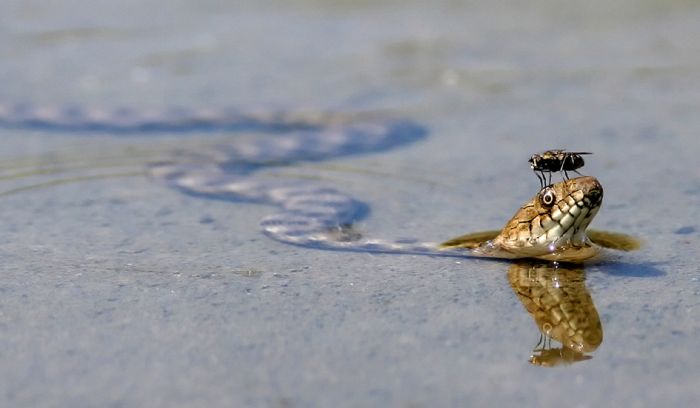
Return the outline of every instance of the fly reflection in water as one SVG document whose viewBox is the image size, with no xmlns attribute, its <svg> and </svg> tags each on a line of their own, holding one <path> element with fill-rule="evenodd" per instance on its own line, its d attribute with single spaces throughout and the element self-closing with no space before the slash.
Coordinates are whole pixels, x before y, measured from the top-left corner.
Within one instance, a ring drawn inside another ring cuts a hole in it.
<svg viewBox="0 0 700 408">
<path fill-rule="evenodd" d="M 603 332 L 599 316 L 592 299 L 585 285 L 585 273 L 582 265 L 576 265 L 553 262 L 541 262 L 531 261 L 514 263 L 509 269 L 508 278 L 512 288 L 527 311 L 531 314 L 541 334 L 539 340 L 529 361 L 535 365 L 552 367 L 590 359 L 590 355 L 585 354 L 596 350 L 602 342 Z M 551 348 L 551 339 L 561 342 L 562 348 Z"/>
</svg>

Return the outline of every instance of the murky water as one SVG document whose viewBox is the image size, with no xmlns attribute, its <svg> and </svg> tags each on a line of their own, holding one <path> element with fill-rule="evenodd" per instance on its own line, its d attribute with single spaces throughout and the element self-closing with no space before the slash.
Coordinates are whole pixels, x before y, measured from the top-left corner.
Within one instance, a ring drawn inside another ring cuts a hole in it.
<svg viewBox="0 0 700 408">
<path fill-rule="evenodd" d="M 129 107 L 137 111 L 168 106 L 369 114 L 414 120 L 430 131 L 422 141 L 391 150 L 275 169 L 280 177 L 320 180 L 369 205 L 370 213 L 356 227 L 368 236 L 442 241 L 468 232 L 499 228 L 539 186 L 526 161 L 532 153 L 551 147 L 592 152 L 583 171 L 599 178 L 606 197 L 592 228 L 626 232 L 645 242 L 641 251 L 611 254 L 603 261 L 572 270 L 478 260 L 321 251 L 274 242 L 260 233 L 259 221 L 273 210 L 269 206 L 189 196 L 147 177 L 148 164 L 171 160 L 180 152 L 199 153 L 233 138 L 270 137 L 270 132 L 199 129 L 142 132 L 64 131 L 38 126 L 2 127 L 0 155 L 0 406 L 175 405 L 417 405 L 693 405 L 698 402 L 700 274 L 696 261 L 700 211 L 699 120 L 700 10 L 693 2 L 590 2 L 572 7 L 544 0 L 535 4 L 443 1 L 429 3 L 388 1 L 374 2 L 329 1 L 197 2 L 4 2 L 0 7 L 0 101 L 48 106 Z"/>
</svg>

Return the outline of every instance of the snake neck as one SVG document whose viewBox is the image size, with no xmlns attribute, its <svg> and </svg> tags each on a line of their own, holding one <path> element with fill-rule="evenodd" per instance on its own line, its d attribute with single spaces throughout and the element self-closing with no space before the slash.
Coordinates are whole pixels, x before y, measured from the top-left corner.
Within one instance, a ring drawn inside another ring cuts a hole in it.
<svg viewBox="0 0 700 408">
<path fill-rule="evenodd" d="M 542 189 L 528 202 L 522 206 L 508 222 L 497 237 L 483 245 L 487 248 L 497 248 L 512 254 L 513 258 L 532 257 L 543 259 L 565 261 L 579 261 L 596 255 L 598 251 L 596 246 L 592 245 L 586 234 L 586 229 L 597 213 L 602 203 L 603 188 L 595 177 L 579 177 L 560 182 Z"/>
</svg>

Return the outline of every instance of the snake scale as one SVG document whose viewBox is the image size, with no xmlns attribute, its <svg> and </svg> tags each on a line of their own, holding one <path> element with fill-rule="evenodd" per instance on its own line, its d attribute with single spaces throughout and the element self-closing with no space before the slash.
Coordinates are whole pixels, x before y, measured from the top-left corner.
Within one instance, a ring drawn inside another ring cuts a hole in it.
<svg viewBox="0 0 700 408">
<path fill-rule="evenodd" d="M 601 206 L 603 190 L 600 184 L 594 177 L 584 177 L 563 181 L 541 190 L 528 202 L 524 204 L 498 234 L 464 236 L 445 242 L 395 241 L 367 238 L 352 227 L 363 215 L 364 204 L 334 187 L 313 181 L 264 176 L 260 169 L 301 162 L 328 160 L 335 157 L 390 150 L 425 138 L 426 130 L 412 121 L 380 118 L 286 112 L 244 112 L 228 109 L 105 110 L 72 106 L 59 108 L 33 105 L 0 103 L 0 124 L 6 127 L 39 129 L 68 132 L 85 131 L 121 134 L 197 130 L 262 130 L 271 134 L 259 138 L 240 140 L 234 137 L 228 142 L 207 151 L 179 152 L 172 161 L 150 164 L 149 171 L 153 177 L 189 194 L 267 204 L 277 207 L 277 211 L 261 220 L 260 225 L 266 235 L 278 241 L 314 248 L 339 250 L 501 258 L 511 259 L 527 257 L 566 261 L 581 261 L 597 254 L 597 246 L 591 243 L 585 230 Z"/>
</svg>

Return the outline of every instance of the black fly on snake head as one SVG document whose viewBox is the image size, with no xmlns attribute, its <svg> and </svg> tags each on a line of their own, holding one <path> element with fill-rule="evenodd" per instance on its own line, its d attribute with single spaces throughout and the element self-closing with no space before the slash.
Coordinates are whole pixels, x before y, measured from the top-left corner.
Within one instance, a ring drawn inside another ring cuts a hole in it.
<svg viewBox="0 0 700 408">
<path fill-rule="evenodd" d="M 543 188 L 551 184 L 551 176 L 552 172 L 559 172 L 564 174 L 565 179 L 569 179 L 568 171 L 573 171 L 580 175 L 577 169 L 583 167 L 585 163 L 582 155 L 593 154 L 590 152 L 568 152 L 563 149 L 553 149 L 537 154 L 533 154 L 528 161 L 539 180 Z M 544 174 L 548 172 L 548 177 Z"/>
</svg>

